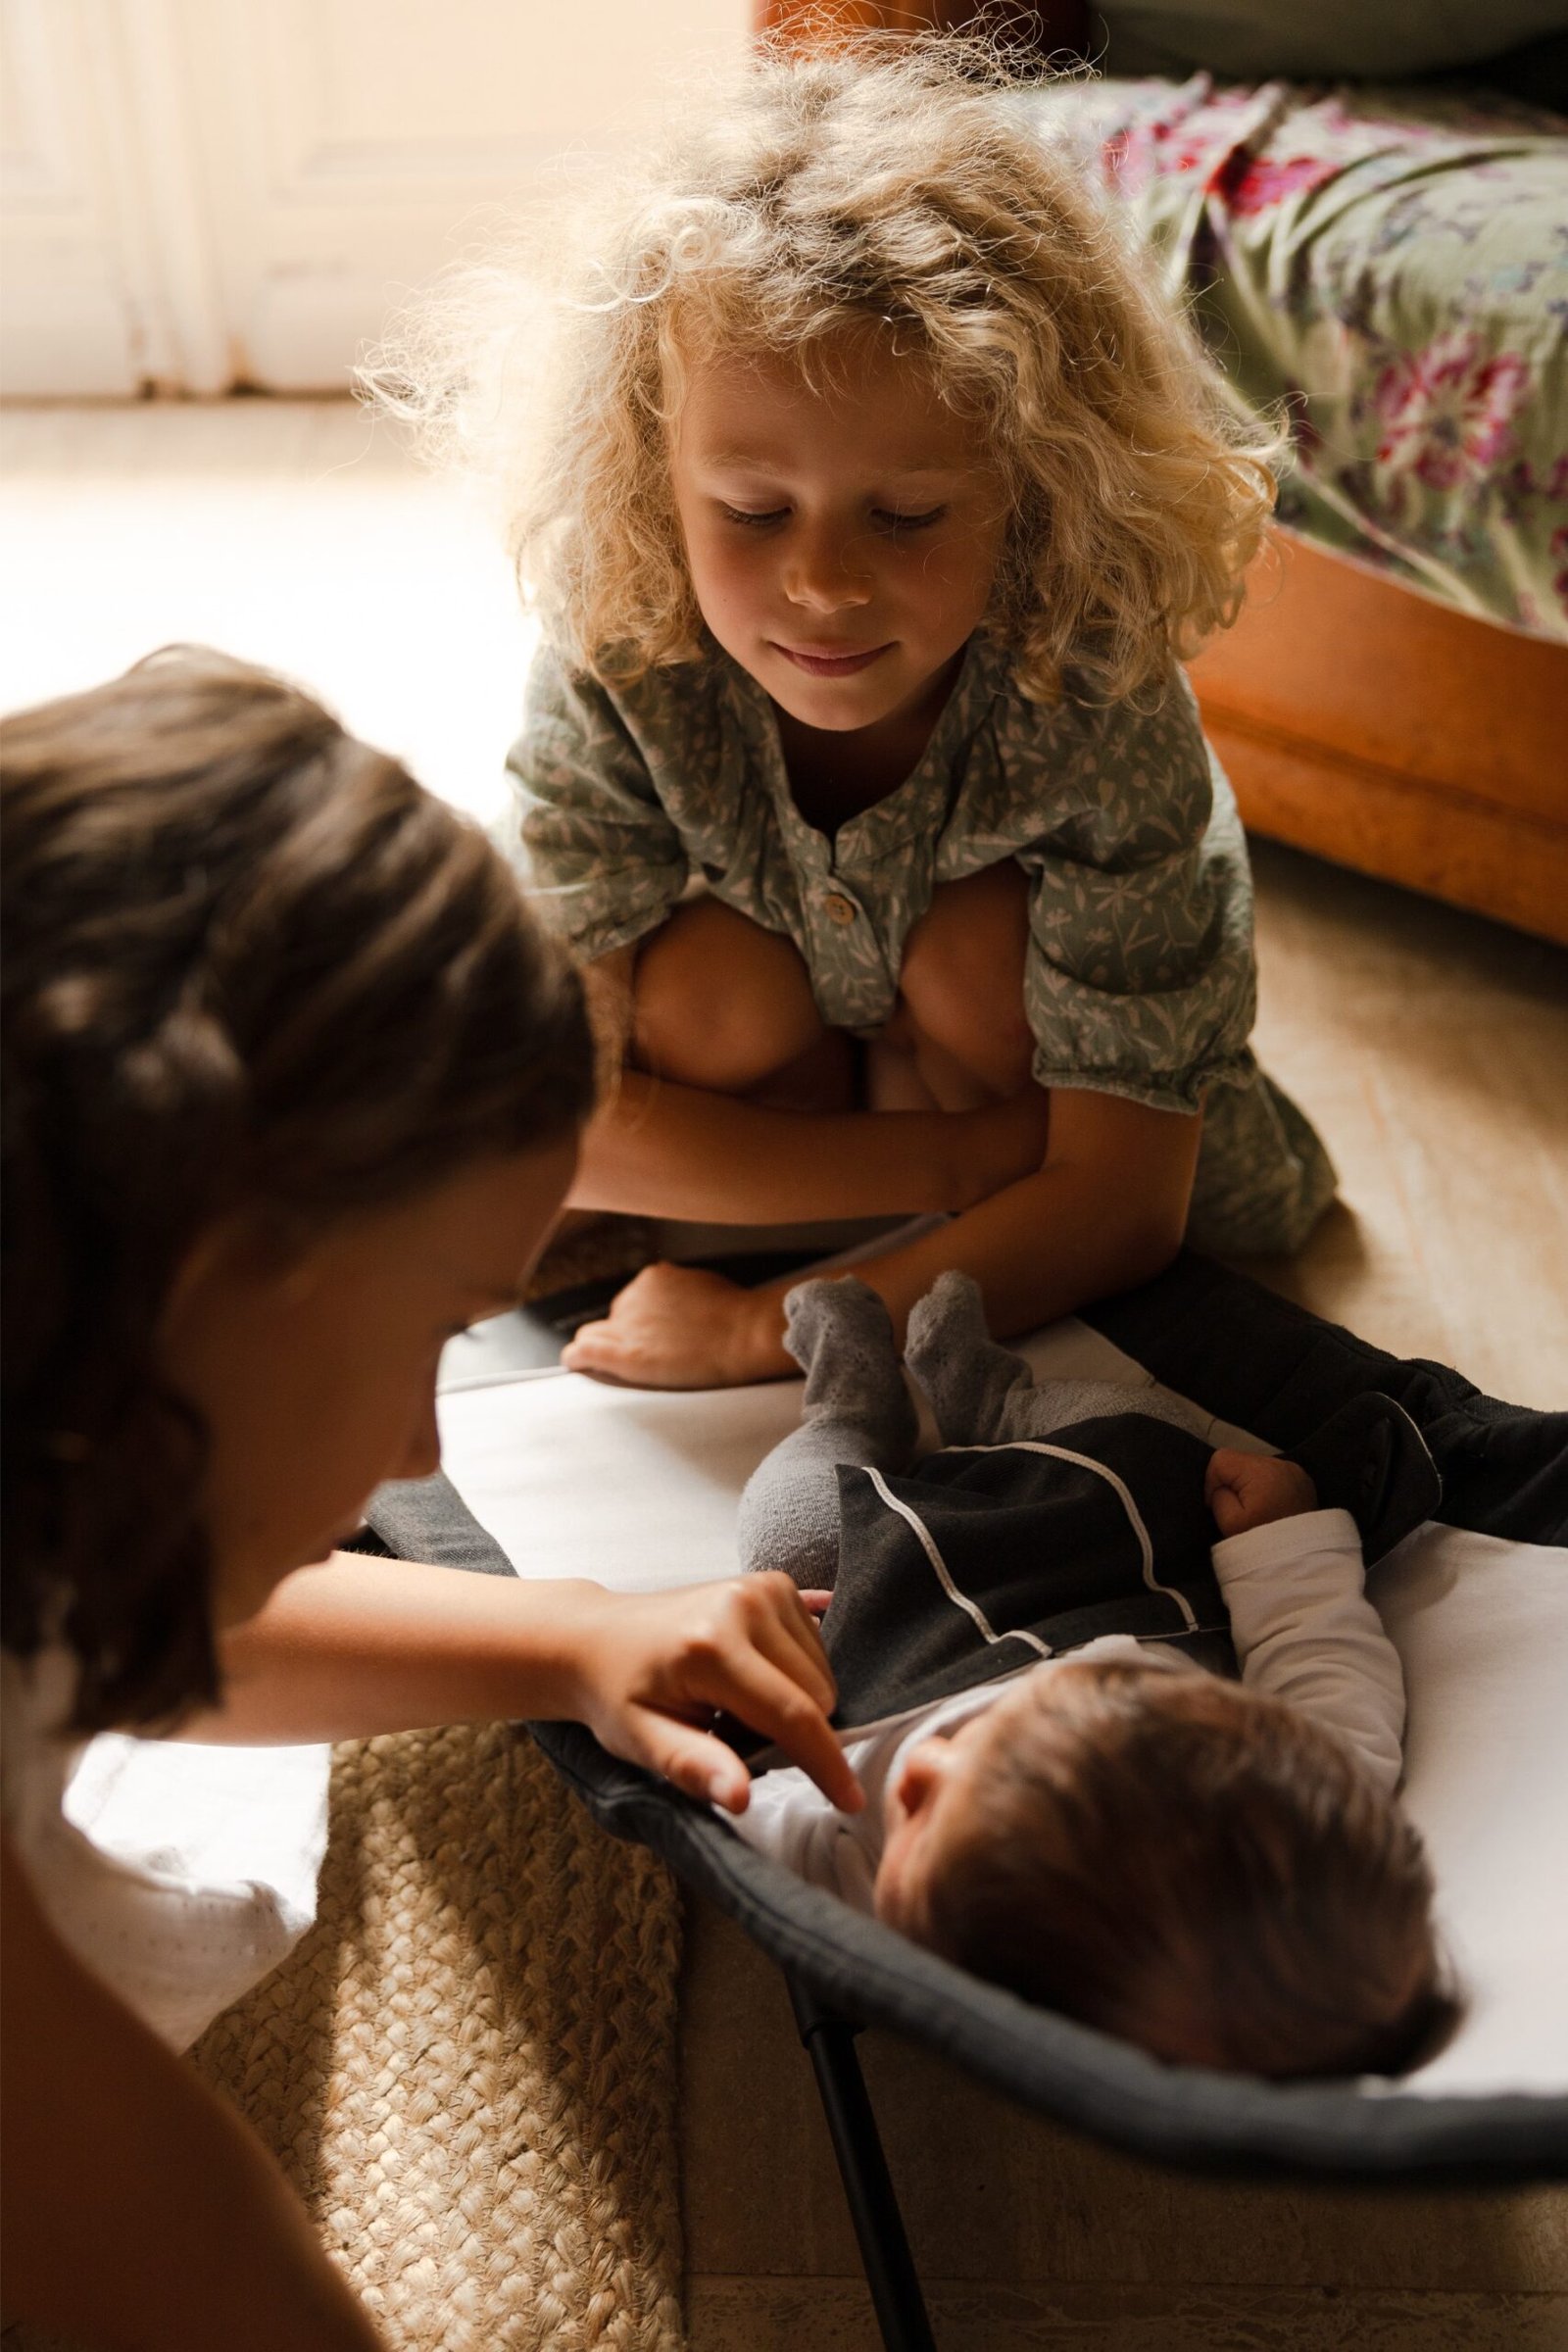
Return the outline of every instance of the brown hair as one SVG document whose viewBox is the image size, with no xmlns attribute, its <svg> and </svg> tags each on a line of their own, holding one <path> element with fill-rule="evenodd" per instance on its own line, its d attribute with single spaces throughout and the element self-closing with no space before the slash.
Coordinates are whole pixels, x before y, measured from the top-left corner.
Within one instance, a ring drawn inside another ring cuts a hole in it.
<svg viewBox="0 0 1568 2352">
<path fill-rule="evenodd" d="M 412 1195 L 484 1154 L 540 1146 L 572 1130 L 592 1102 L 591 1053 L 578 983 L 530 919 L 510 869 L 480 834 L 284 680 L 201 649 L 172 649 L 104 687 L 13 716 L 3 724 L 5 1450 L 3 1642 L 24 1656 L 58 1630 L 80 1661 L 75 1727 L 160 1721 L 216 1690 L 208 1547 L 198 1506 L 205 1433 L 155 1366 L 155 1332 L 171 1281 L 198 1234 L 220 1214 L 254 1204 L 291 1233 Z"/>
<path fill-rule="evenodd" d="M 975 1774 L 973 1822 L 931 1875 L 928 1939 L 951 1959 L 1034 2000 L 1140 2044 L 1161 2058 L 1281 2078 L 1401 2072 L 1435 2042 L 1457 2015 L 1434 1941 L 1431 1876 L 1418 1834 L 1334 1739 L 1291 1708 L 1206 1675 L 1171 1678 L 1121 1667 L 1101 1670 L 1064 1708 L 1008 1709 L 1005 1738 L 988 1746 Z"/>
</svg>

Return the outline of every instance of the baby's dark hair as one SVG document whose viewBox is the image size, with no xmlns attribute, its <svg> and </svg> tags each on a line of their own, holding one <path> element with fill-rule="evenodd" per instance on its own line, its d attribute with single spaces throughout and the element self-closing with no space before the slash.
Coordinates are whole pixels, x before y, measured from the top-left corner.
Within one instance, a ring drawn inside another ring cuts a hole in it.
<svg viewBox="0 0 1568 2352">
<path fill-rule="evenodd" d="M 992 1742 L 974 1776 L 972 1824 L 933 1871 L 926 1908 L 929 1941 L 954 1961 L 1031 1999 L 1137 2043 L 1162 2059 L 1278 2078 L 1401 2073 L 1438 2042 L 1458 2014 L 1433 1935 L 1431 1875 L 1417 1832 L 1334 1739 L 1294 1710 L 1206 1674 L 1175 1677 L 1116 1666 L 1085 1678 L 1071 1707 L 1009 1708 L 1005 1739 Z"/>
<path fill-rule="evenodd" d="M 396 761 L 355 740 L 318 704 L 279 678 L 203 649 L 172 649 L 102 688 L 17 714 L 2 726 L 4 904 L 4 1645 L 25 1657 L 57 1630 L 79 1660 L 76 1728 L 164 1721 L 217 1687 L 207 1542 L 197 1503 L 206 1436 L 155 1365 L 156 1331 L 172 1280 L 199 1233 L 232 1210 L 258 1210 L 286 1246 L 335 1218 L 408 1199 L 479 1158 L 564 1139 L 592 1106 L 592 1054 L 579 983 L 530 918 L 511 870 L 479 831 L 420 789 Z"/>
</svg>

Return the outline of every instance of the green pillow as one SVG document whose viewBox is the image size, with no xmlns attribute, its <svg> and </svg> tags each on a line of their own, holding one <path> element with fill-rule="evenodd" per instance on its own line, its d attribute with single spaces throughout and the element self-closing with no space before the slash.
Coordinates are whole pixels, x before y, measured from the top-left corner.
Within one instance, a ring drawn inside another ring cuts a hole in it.
<svg viewBox="0 0 1568 2352">
<path fill-rule="evenodd" d="M 1568 0 L 1312 0 L 1304 7 L 1299 0 L 1102 0 L 1099 12 L 1106 44 L 1101 67 L 1109 75 L 1185 74 L 1199 67 L 1234 79 L 1399 79 L 1453 71 L 1503 55 L 1528 42 L 1568 29 Z"/>
</svg>

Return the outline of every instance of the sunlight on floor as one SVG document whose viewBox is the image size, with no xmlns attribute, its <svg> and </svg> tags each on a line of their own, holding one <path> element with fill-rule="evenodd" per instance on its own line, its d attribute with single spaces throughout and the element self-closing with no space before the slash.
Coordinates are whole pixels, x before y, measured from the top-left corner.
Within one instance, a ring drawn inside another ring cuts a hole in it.
<svg viewBox="0 0 1568 2352">
<path fill-rule="evenodd" d="M 355 404 L 254 401 L 11 411 L 0 421 L 0 527 L 7 548 L 0 637 L 0 707 L 12 708 L 94 683 L 166 642 L 198 640 L 279 669 L 320 694 L 354 729 L 404 758 L 421 780 L 487 823 L 504 808 L 503 753 L 516 729 L 531 641 L 494 530 L 455 489 L 425 477 Z"/>
</svg>

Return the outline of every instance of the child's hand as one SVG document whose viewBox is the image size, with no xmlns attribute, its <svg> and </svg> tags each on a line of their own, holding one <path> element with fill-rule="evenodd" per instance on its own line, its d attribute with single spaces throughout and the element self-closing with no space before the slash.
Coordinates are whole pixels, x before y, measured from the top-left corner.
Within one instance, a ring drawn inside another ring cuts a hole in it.
<svg viewBox="0 0 1568 2352">
<path fill-rule="evenodd" d="M 642 1270 L 614 1297 L 605 1319 L 582 1326 L 562 1353 L 564 1368 L 624 1385 L 662 1389 L 717 1388 L 781 1377 L 797 1369 L 783 1347 L 784 1318 L 777 1292 L 751 1292 L 714 1274 L 696 1268 L 659 1262 Z"/>
<path fill-rule="evenodd" d="M 690 1795 L 740 1813 L 749 1802 L 750 1779 L 744 1764 L 709 1728 L 720 1712 L 734 1716 L 786 1751 L 841 1810 L 858 1810 L 864 1797 L 827 1719 L 837 1690 L 812 1616 L 789 1577 L 775 1572 L 647 1595 L 622 1595 L 588 1587 L 568 1635 L 577 1680 L 573 1711 L 612 1752 L 666 1778 Z"/>
<path fill-rule="evenodd" d="M 1279 1458 L 1256 1455 L 1222 1447 L 1212 1454 L 1205 1477 L 1204 1497 L 1223 1539 L 1283 1519 L 1311 1511 L 1318 1506 L 1314 1484 L 1302 1467 Z"/>
</svg>

